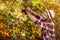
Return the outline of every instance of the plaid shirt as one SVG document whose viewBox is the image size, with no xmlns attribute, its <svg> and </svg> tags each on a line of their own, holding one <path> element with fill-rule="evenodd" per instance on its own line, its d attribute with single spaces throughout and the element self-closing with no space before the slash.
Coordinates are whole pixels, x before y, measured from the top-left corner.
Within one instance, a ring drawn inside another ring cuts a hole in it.
<svg viewBox="0 0 60 40">
<path fill-rule="evenodd" d="M 54 24 L 53 22 L 43 22 L 41 21 L 41 17 L 40 16 L 36 16 L 36 18 L 38 18 L 35 22 L 35 24 L 39 25 L 42 29 L 42 32 L 43 40 L 55 40 L 55 35 Z"/>
</svg>

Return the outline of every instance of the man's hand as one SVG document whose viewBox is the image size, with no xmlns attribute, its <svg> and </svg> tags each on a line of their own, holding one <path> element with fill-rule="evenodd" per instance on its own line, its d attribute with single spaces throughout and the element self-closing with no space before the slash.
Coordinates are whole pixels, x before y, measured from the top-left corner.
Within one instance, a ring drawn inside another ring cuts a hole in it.
<svg viewBox="0 0 60 40">
<path fill-rule="evenodd" d="M 20 11 L 23 12 L 26 14 L 27 14 L 26 11 L 30 12 L 31 10 L 29 6 L 27 6 L 26 5 L 25 10 Z"/>
<path fill-rule="evenodd" d="M 27 6 L 26 9 L 28 11 L 30 11 L 31 10 L 29 6 Z"/>
<path fill-rule="evenodd" d="M 31 15 L 36 16 L 40 14 L 38 14 L 32 10 L 31 9 L 28 5 L 25 9 L 27 10 L 25 11 L 28 11 Z"/>
</svg>

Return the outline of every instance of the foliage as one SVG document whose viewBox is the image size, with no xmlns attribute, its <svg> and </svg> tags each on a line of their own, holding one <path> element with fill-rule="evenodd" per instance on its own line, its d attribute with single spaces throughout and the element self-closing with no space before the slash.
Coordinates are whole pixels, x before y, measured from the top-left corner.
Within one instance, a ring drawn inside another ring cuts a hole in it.
<svg viewBox="0 0 60 40">
<path fill-rule="evenodd" d="M 50 1 L 44 0 L 37 0 L 39 1 L 35 0 L 0 0 L 0 32 L 1 36 L 0 37 L 6 38 L 7 37 L 11 39 L 9 40 L 18 40 L 16 39 L 21 40 L 36 40 L 40 39 L 41 35 L 41 28 L 33 23 L 26 14 L 23 14 L 25 13 L 20 11 L 26 8 L 24 7 L 26 6 L 30 6 L 32 10 L 38 13 L 39 14 L 43 14 L 46 8 L 49 10 L 49 9 L 53 9 L 57 15 L 58 16 L 60 15 L 60 11 L 59 13 L 60 9 L 59 10 L 60 7 L 57 3 L 56 0 L 48 0 Z M 58 18 L 57 17 L 57 21 L 56 19 L 53 20 L 56 24 L 57 25 L 59 24 L 57 23 L 56 22 L 60 19 Z M 58 33 L 57 32 L 57 34 L 58 34 Z"/>
</svg>

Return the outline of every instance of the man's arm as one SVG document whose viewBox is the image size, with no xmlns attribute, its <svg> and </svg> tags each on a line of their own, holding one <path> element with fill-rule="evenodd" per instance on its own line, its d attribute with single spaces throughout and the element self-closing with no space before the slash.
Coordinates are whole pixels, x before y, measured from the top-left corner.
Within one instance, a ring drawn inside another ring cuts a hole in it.
<svg viewBox="0 0 60 40">
<path fill-rule="evenodd" d="M 44 22 L 43 23 L 40 19 L 42 18 L 38 19 L 34 16 L 31 14 L 32 13 L 26 10 L 26 12 L 31 20 L 36 24 L 40 26 L 40 27 L 50 31 L 55 31 L 52 29 L 53 30 L 49 29 L 50 28 L 45 26 L 49 26 Z M 35 15 L 37 15 L 36 13 Z"/>
<path fill-rule="evenodd" d="M 41 27 L 46 29 L 45 26 L 42 26 L 46 24 L 44 23 L 40 20 L 38 19 L 29 12 L 26 10 L 26 12 L 31 20 L 36 24 L 40 26 Z M 40 17 L 40 19 L 41 19 L 41 18 Z"/>
<path fill-rule="evenodd" d="M 30 9 L 30 7 L 26 7 L 26 10 L 29 12 L 31 12 L 29 13 L 38 19 L 40 19 L 40 15 Z"/>
<path fill-rule="evenodd" d="M 26 11 L 26 12 L 31 20 L 34 22 L 38 19 L 37 18 L 33 16 L 30 12 Z"/>
</svg>

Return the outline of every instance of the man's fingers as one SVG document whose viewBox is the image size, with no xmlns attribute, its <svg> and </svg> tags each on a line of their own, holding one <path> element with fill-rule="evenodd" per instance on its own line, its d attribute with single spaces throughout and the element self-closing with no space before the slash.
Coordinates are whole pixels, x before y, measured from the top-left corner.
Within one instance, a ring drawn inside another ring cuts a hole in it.
<svg viewBox="0 0 60 40">
<path fill-rule="evenodd" d="M 28 7 L 27 5 L 26 10 L 31 10 L 29 6 Z"/>
</svg>

